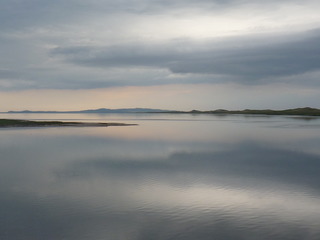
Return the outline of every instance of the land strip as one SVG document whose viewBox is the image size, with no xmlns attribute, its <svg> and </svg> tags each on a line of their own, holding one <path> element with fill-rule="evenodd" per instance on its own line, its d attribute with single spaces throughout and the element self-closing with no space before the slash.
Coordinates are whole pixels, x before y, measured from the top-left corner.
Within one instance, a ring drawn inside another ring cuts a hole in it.
<svg viewBox="0 0 320 240">
<path fill-rule="evenodd" d="M 286 115 L 307 116 L 320 116 L 320 109 L 306 107 L 304 108 L 299 108 L 283 110 L 273 110 L 269 109 L 261 110 L 254 110 L 250 109 L 240 110 L 228 110 L 222 109 L 207 111 L 191 110 L 193 111 L 183 111 L 167 112 L 170 113 L 175 113 L 202 114 L 216 114 L 223 115 L 232 114 L 253 115 Z"/>
<path fill-rule="evenodd" d="M 101 123 L 81 122 L 72 122 L 52 121 L 32 121 L 26 120 L 6 119 L 0 119 L 0 128 L 11 127 L 98 127 L 119 126 L 127 126 L 138 125 L 136 124 L 115 123 Z"/>
</svg>

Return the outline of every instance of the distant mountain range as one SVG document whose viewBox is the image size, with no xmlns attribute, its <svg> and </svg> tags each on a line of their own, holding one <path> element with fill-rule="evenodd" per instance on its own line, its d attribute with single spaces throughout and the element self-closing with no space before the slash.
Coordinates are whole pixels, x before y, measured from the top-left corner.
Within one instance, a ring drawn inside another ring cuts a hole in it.
<svg viewBox="0 0 320 240">
<path fill-rule="evenodd" d="M 132 108 L 114 109 L 101 108 L 97 109 L 93 109 L 77 111 L 32 111 L 28 110 L 18 111 L 9 111 L 6 113 L 155 113 L 168 112 L 172 112 L 169 110 L 156 109 L 144 108 Z"/>
<path fill-rule="evenodd" d="M 132 108 L 114 109 L 110 109 L 104 108 L 87 110 L 77 111 L 31 111 L 27 110 L 21 111 L 9 111 L 6 113 L 93 113 L 97 114 L 110 113 L 162 113 L 185 114 L 217 114 L 221 115 L 232 114 L 258 115 L 290 115 L 313 116 L 320 116 L 320 109 L 314 108 L 307 107 L 303 108 L 299 108 L 282 110 L 273 110 L 269 109 L 261 110 L 253 110 L 249 109 L 241 110 L 228 110 L 222 109 L 207 111 L 191 110 L 193 111 L 179 111 L 158 109 L 144 108 Z"/>
</svg>

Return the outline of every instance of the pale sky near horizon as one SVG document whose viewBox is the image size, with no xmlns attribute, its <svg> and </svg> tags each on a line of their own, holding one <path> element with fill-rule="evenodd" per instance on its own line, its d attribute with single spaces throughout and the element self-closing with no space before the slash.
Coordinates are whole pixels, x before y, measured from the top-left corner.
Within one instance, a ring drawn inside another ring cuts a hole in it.
<svg viewBox="0 0 320 240">
<path fill-rule="evenodd" d="M 99 108 L 114 108 L 143 107 L 184 110 L 235 109 L 252 108 L 261 109 L 266 108 L 281 109 L 307 106 L 320 108 L 320 0 L 272 0 L 268 1 L 250 0 L 125 0 L 117 1 L 101 0 L 0 0 L 0 111 L 17 110 L 75 110 Z"/>
</svg>

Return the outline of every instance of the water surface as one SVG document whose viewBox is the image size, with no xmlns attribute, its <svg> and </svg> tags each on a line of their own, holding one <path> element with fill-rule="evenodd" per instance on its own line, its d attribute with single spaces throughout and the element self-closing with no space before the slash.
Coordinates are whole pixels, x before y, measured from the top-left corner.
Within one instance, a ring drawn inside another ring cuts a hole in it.
<svg viewBox="0 0 320 240">
<path fill-rule="evenodd" d="M 62 239 L 73 240 L 148 240 L 153 239 L 196 240 L 227 240 L 231 239 L 268 240 L 318 240 L 320 235 L 320 119 L 277 116 L 243 116 L 239 115 L 221 116 L 203 115 L 137 114 L 0 114 L 0 118 L 10 118 L 40 120 L 65 120 L 135 123 L 139 126 L 78 128 L 74 127 L 24 128 L 0 129 L 0 240 L 58 240 Z"/>
</svg>

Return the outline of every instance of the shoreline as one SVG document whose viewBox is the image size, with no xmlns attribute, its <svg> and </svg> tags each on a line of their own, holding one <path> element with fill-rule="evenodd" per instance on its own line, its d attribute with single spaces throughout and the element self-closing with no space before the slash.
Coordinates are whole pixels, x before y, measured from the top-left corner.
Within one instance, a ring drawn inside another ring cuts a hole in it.
<svg viewBox="0 0 320 240">
<path fill-rule="evenodd" d="M 297 108 L 281 110 L 265 109 L 255 109 L 233 110 L 219 109 L 206 111 L 196 110 L 189 111 L 167 110 L 161 110 L 153 109 L 153 111 L 145 111 L 141 112 L 137 111 L 137 112 L 133 111 L 138 108 L 129 110 L 127 109 L 97 109 L 93 110 L 73 111 L 31 111 L 27 110 L 21 111 L 16 111 L 0 112 L 0 114 L 61 114 L 109 114 L 113 113 L 118 114 L 206 114 L 229 115 L 233 114 L 250 115 L 265 115 L 276 116 L 281 115 L 286 116 L 311 116 L 320 117 L 320 109 L 308 107 L 303 107 L 301 108 Z"/>
<path fill-rule="evenodd" d="M 264 109 L 262 110 L 247 109 L 243 110 L 230 110 L 220 109 L 208 111 L 193 110 L 191 111 L 183 111 L 169 112 L 167 113 L 186 114 L 205 114 L 226 115 L 255 115 L 276 116 L 305 116 L 316 117 L 320 117 L 320 109 L 319 109 L 307 107 L 303 108 L 300 108 L 281 110 Z"/>
<path fill-rule="evenodd" d="M 135 126 L 139 124 L 135 124 L 115 123 L 104 123 L 100 122 L 96 123 L 86 122 L 73 122 L 53 121 L 34 121 L 26 120 L 6 119 L 0 119 L 0 128 L 22 127 L 99 127 L 120 126 Z"/>
</svg>

